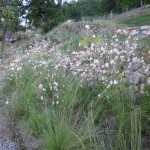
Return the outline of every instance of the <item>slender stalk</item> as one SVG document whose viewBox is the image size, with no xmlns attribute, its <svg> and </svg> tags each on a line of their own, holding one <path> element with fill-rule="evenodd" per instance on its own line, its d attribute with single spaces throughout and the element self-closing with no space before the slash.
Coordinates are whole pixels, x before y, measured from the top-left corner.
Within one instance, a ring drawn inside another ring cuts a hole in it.
<svg viewBox="0 0 150 150">
<path fill-rule="evenodd" d="M 1 52 L 3 53 L 5 48 L 5 39 L 6 29 L 3 29 L 2 42 Z"/>
</svg>

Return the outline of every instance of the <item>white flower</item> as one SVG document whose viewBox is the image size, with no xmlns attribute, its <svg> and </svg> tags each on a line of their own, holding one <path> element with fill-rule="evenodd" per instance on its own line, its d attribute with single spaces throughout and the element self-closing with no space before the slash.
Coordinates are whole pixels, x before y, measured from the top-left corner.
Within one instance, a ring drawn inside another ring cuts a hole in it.
<svg viewBox="0 0 150 150">
<path fill-rule="evenodd" d="M 42 84 L 39 84 L 38 88 L 43 91 L 47 91 L 46 90 L 43 86 Z"/>
<path fill-rule="evenodd" d="M 115 56 L 114 60 L 116 60 L 120 57 L 117 56 Z"/>
<path fill-rule="evenodd" d="M 113 81 L 114 85 L 118 84 L 118 81 L 115 80 Z"/>
<path fill-rule="evenodd" d="M 42 95 L 41 98 L 42 101 L 44 99 Z"/>
<path fill-rule="evenodd" d="M 127 62 L 130 62 L 130 58 L 129 59 L 128 57 Z"/>
<path fill-rule="evenodd" d="M 19 71 L 23 68 L 21 67 L 19 67 L 18 66 L 17 71 Z"/>
<path fill-rule="evenodd" d="M 81 43 L 79 43 L 79 48 L 81 45 Z"/>
<path fill-rule="evenodd" d="M 125 44 L 129 44 L 129 41 L 127 40 L 126 39 Z"/>
<path fill-rule="evenodd" d="M 103 80 L 104 82 L 105 78 L 104 75 L 103 77 L 102 75 L 101 80 Z"/>
<path fill-rule="evenodd" d="M 109 66 L 108 62 L 107 64 L 106 62 L 105 67 L 108 68 Z"/>
<path fill-rule="evenodd" d="M 117 37 L 116 33 L 113 37 L 112 35 L 112 38 L 116 38 Z"/>
<path fill-rule="evenodd" d="M 111 65 L 115 64 L 115 62 L 116 61 L 112 60 L 110 62 Z"/>
<path fill-rule="evenodd" d="M 94 62 L 96 64 L 100 63 L 99 62 L 99 60 L 98 59 L 94 59 L 93 63 Z"/>
<path fill-rule="evenodd" d="M 120 53 L 118 49 L 116 47 L 115 49 L 114 47 L 113 52 L 118 54 L 119 56 Z"/>
<path fill-rule="evenodd" d="M 13 63 L 10 64 L 11 67 L 16 65 Z"/>
<path fill-rule="evenodd" d="M 5 19 L 3 18 L 1 18 L 1 20 L 3 23 Z"/>
<path fill-rule="evenodd" d="M 118 28 L 117 33 L 121 33 L 122 32 L 120 28 L 119 30 Z"/>
<path fill-rule="evenodd" d="M 136 57 L 133 57 L 132 60 L 135 64 L 136 63 L 140 62 L 140 58 Z"/>
<path fill-rule="evenodd" d="M 94 50 L 95 43 L 94 45 L 92 42 L 91 46 L 91 50 Z"/>
<path fill-rule="evenodd" d="M 7 106 L 9 103 L 8 99 L 5 103 L 6 103 Z"/>
<path fill-rule="evenodd" d="M 120 56 L 120 59 L 123 60 L 125 59 L 125 56 Z"/>
<path fill-rule="evenodd" d="M 58 84 L 57 82 L 56 82 L 54 82 L 54 86 L 56 86 L 57 88 Z"/>
<path fill-rule="evenodd" d="M 125 34 L 127 34 L 129 33 L 125 30 L 123 30 L 124 35 Z"/>
<path fill-rule="evenodd" d="M 135 35 L 139 33 L 137 32 L 139 31 L 133 30 L 133 32 L 131 32 L 131 35 Z"/>
<path fill-rule="evenodd" d="M 111 86 L 108 84 L 107 87 L 108 88 Z"/>
<path fill-rule="evenodd" d="M 90 26 L 89 25 L 85 25 L 85 29 L 90 29 Z"/>
<path fill-rule="evenodd" d="M 97 36 L 94 35 L 91 37 L 95 38 Z"/>
<path fill-rule="evenodd" d="M 113 83 L 113 81 L 109 81 L 110 85 L 114 84 Z"/>
<path fill-rule="evenodd" d="M 38 88 L 42 90 L 43 89 L 43 85 L 41 84 L 39 84 Z"/>
<path fill-rule="evenodd" d="M 98 99 L 101 95 L 102 94 L 98 94 L 97 98 L 98 96 Z"/>
</svg>

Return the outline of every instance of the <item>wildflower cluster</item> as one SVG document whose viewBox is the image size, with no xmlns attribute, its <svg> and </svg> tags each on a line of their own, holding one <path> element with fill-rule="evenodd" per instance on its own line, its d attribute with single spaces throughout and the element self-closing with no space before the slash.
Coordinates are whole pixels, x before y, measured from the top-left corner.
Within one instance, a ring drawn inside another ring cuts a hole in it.
<svg viewBox="0 0 150 150">
<path fill-rule="evenodd" d="M 75 76 L 80 76 L 82 79 L 81 83 L 86 80 L 91 86 L 97 80 L 101 81 L 108 87 L 118 84 L 121 81 L 127 81 L 134 85 L 135 85 L 146 80 L 144 79 L 150 76 L 147 73 L 150 67 L 146 64 L 149 57 L 145 57 L 144 53 L 139 49 L 140 45 L 139 44 L 142 37 L 138 35 L 125 29 L 119 29 L 112 33 L 105 32 L 105 35 L 101 34 L 97 34 L 90 31 L 90 25 L 86 25 L 85 28 L 87 33 L 85 35 L 85 39 L 79 43 L 79 51 L 74 51 L 70 53 L 62 53 L 59 49 L 60 45 L 55 44 L 51 47 L 48 46 L 52 43 L 50 41 L 40 40 L 34 40 L 34 41 L 25 53 L 18 53 L 15 57 L 14 61 L 9 65 L 7 69 L 13 72 L 8 79 L 11 80 L 14 76 L 17 78 L 21 77 L 20 73 L 22 72 L 22 69 L 30 64 L 31 70 L 34 71 L 36 76 L 42 76 L 48 80 L 52 75 L 49 70 L 50 67 L 57 71 L 59 68 L 63 68 L 63 70 L 71 72 Z M 54 83 L 50 83 L 50 89 L 54 91 L 55 98 L 59 100 L 58 89 L 58 85 L 54 80 Z M 38 88 L 45 92 L 46 92 L 46 88 L 40 84 Z M 146 32 L 145 36 L 149 35 Z M 64 72 L 64 77 L 66 74 Z M 40 98 L 43 100 L 43 97 Z M 148 54 L 150 53 L 148 50 Z M 28 60 L 29 64 L 27 62 Z M 148 82 L 149 85 L 149 79 Z"/>
<path fill-rule="evenodd" d="M 69 69 L 72 73 L 74 75 L 80 75 L 80 76 L 88 81 L 88 83 L 92 83 L 96 79 L 103 81 L 104 84 L 108 87 L 113 84 L 115 84 L 119 82 L 117 80 L 130 78 L 132 76 L 132 72 L 136 72 L 136 76 L 140 75 L 143 78 L 147 77 L 146 76 L 145 71 L 147 68 L 146 60 L 147 62 L 147 60 L 142 53 L 142 50 L 140 56 L 138 52 L 140 38 L 134 35 L 132 34 L 134 33 L 129 34 L 126 30 L 120 30 L 120 29 L 115 32 L 117 33 L 112 34 L 110 39 L 106 34 L 106 38 L 101 37 L 103 36 L 98 36 L 93 34 L 90 39 L 95 39 L 98 41 L 96 42 L 91 40 L 87 37 L 79 43 L 79 46 L 84 47 L 84 49 L 78 52 L 75 51 L 70 54 L 64 58 L 62 57 L 61 61 L 57 62 L 57 68 L 61 66 L 62 67 Z M 123 38 L 122 37 L 121 39 L 122 35 L 126 35 Z M 86 45 L 88 44 L 87 43 L 91 45 L 87 46 Z M 114 83 L 112 79 L 116 81 Z M 139 79 L 137 82 L 141 81 Z M 140 73 L 138 72 L 140 69 Z"/>
<path fill-rule="evenodd" d="M 78 42 L 77 41 L 78 50 L 70 51 L 61 51 L 61 48 L 64 43 L 53 43 L 49 41 L 37 39 L 30 43 L 27 49 L 23 50 L 20 45 L 16 53 L 11 53 L 12 58 L 4 61 L 0 61 L 0 67 L 5 68 L 9 74 L 6 81 L 7 91 L 14 91 L 12 93 L 11 99 L 5 99 L 5 105 L 12 105 L 12 115 L 16 120 L 21 119 L 27 123 L 30 133 L 44 145 L 50 145 L 49 149 L 56 147 L 62 147 L 66 150 L 69 146 L 72 149 L 83 149 L 103 147 L 110 149 L 114 144 L 114 148 L 123 149 L 125 143 L 125 147 L 130 149 L 137 138 L 138 133 L 134 134 L 134 131 L 138 131 L 142 124 L 148 124 L 147 112 L 149 112 L 149 107 L 143 105 L 144 103 L 148 104 L 149 98 L 150 72 L 150 67 L 149 63 L 150 57 L 150 52 L 148 48 L 146 53 L 140 48 L 140 41 L 143 40 L 143 34 L 146 38 L 149 35 L 143 33 L 139 37 L 139 33 L 135 34 L 125 29 L 116 29 L 110 32 L 109 29 L 100 29 L 97 33 L 92 31 L 91 25 L 87 25 L 82 29 L 86 32 L 81 36 L 85 38 Z M 142 104 L 137 103 L 133 104 L 133 97 L 137 99 L 142 97 L 143 99 Z M 45 140 L 47 144 L 41 142 L 41 138 Z M 106 131 L 111 134 L 105 135 Z M 113 141 L 112 143 L 108 144 L 108 141 Z M 97 143 L 100 137 L 101 142 Z M 40 146 L 32 149 L 39 149 Z M 64 147 L 62 146 L 66 143 L 68 144 Z M 123 137 L 121 140 L 117 137 Z M 130 142 L 129 137 L 131 138 L 132 142 Z M 62 143 L 62 139 L 67 141 L 63 142 Z M 146 121 L 143 123 L 139 122 L 141 121 Z M 141 137 L 141 129 L 139 134 Z M 124 143 L 123 146 L 119 143 Z M 143 118 L 144 112 L 146 114 Z M 71 140 L 72 142 L 67 142 Z"/>
</svg>

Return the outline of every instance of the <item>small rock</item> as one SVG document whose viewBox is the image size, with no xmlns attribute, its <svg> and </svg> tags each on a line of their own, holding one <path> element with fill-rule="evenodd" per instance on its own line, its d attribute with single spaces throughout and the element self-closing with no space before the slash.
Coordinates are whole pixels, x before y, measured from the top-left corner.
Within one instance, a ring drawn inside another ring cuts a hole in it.
<svg viewBox="0 0 150 150">
<path fill-rule="evenodd" d="M 139 62 L 135 62 L 131 64 L 133 65 L 131 66 L 133 71 L 135 71 L 139 69 L 141 65 Z"/>
<path fill-rule="evenodd" d="M 133 85 L 138 85 L 140 81 L 141 78 L 139 73 L 137 72 L 135 72 L 129 76 L 129 83 Z"/>
<path fill-rule="evenodd" d="M 134 86 L 134 90 L 136 94 L 138 91 L 138 86 Z"/>
<path fill-rule="evenodd" d="M 148 77 L 147 80 L 147 84 L 150 85 L 150 77 Z"/>
<path fill-rule="evenodd" d="M 122 77 L 125 77 L 125 72 L 123 72 L 121 73 Z"/>
<path fill-rule="evenodd" d="M 149 76 L 150 76 L 150 68 L 146 68 L 145 71 L 146 75 Z"/>
<path fill-rule="evenodd" d="M 146 25 L 145 26 L 141 26 L 140 30 L 141 29 L 148 30 L 150 29 L 150 26 Z"/>
<path fill-rule="evenodd" d="M 141 74 L 141 77 L 140 82 L 143 83 L 144 83 L 145 79 L 145 78 L 144 74 Z"/>
<path fill-rule="evenodd" d="M 145 85 L 143 84 L 141 84 L 140 87 L 140 93 L 144 94 L 142 93 L 144 93 L 144 89 Z"/>
</svg>

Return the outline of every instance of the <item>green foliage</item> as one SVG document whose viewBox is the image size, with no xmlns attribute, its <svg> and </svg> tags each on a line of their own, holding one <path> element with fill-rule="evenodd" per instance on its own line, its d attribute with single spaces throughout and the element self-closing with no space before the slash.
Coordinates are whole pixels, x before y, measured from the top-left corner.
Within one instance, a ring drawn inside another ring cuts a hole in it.
<svg viewBox="0 0 150 150">
<path fill-rule="evenodd" d="M 141 5 L 148 4 L 150 3 L 150 0 L 120 0 L 120 5 L 122 9 L 122 11 L 126 11 L 132 8 L 140 7 Z"/>
<path fill-rule="evenodd" d="M 65 42 L 61 47 L 62 51 L 66 52 L 70 52 L 77 51 L 79 48 L 79 43 L 82 38 L 82 36 L 80 35 L 76 35 L 75 33 L 71 33 L 70 36 L 70 38 L 69 36 L 67 41 L 67 37 L 65 41 Z M 68 40 L 69 40 L 69 43 L 71 44 L 68 44 Z"/>
<path fill-rule="evenodd" d="M 140 39 L 140 43 L 139 50 L 142 50 L 142 52 L 147 53 L 148 53 L 148 51 L 150 48 L 150 44 L 149 40 L 150 42 L 150 37 L 148 36 Z M 147 63 L 149 63 L 150 61 L 147 56 Z"/>
<path fill-rule="evenodd" d="M 47 20 L 46 23 L 45 23 L 39 26 L 42 28 L 42 30 L 44 33 L 49 31 L 53 28 L 61 23 L 65 20 L 64 16 L 59 12 L 56 11 L 58 10 L 54 11 L 55 13 L 53 17 L 53 18 Z"/>
<path fill-rule="evenodd" d="M 71 30 L 73 31 L 69 31 L 65 25 L 63 27 L 63 25 L 60 27 L 58 28 L 61 28 L 58 33 L 57 30 L 55 33 L 55 30 L 50 33 L 49 33 L 45 36 L 55 43 L 62 43 L 60 49 L 64 52 L 72 52 L 79 49 L 79 42 L 83 39 L 83 35 L 79 33 L 78 35 L 76 32 L 77 27 L 76 26 Z M 69 45 L 68 43 L 69 41 Z"/>
<path fill-rule="evenodd" d="M 64 122 L 60 122 L 58 123 L 54 123 L 53 126 L 50 122 L 48 128 L 48 129 L 45 133 L 44 139 L 42 140 L 44 140 L 45 148 L 49 150 L 62 150 L 64 149 L 69 150 L 70 148 L 69 149 L 70 145 L 71 140 L 72 142 L 72 137 L 68 134 L 70 134 L 69 132 L 69 128 L 68 130 L 67 124 L 63 123 Z"/>
<path fill-rule="evenodd" d="M 43 134 L 45 129 L 49 126 L 48 125 L 46 121 L 48 120 L 43 119 L 47 116 L 45 116 L 41 113 L 33 111 L 30 111 L 30 115 L 27 125 L 28 123 L 29 130 L 31 134 L 35 137 L 37 137 Z"/>
<path fill-rule="evenodd" d="M 119 23 L 129 25 L 134 25 L 138 26 L 143 25 L 150 25 L 150 15 L 148 14 L 144 14 L 146 15 L 142 15 L 128 18 L 128 19 L 119 20 Z"/>
<path fill-rule="evenodd" d="M 63 6 L 63 12 L 66 18 L 68 19 L 73 18 L 71 19 L 79 20 L 83 18 L 81 17 L 88 16 L 93 16 L 100 15 L 101 13 L 101 1 L 97 0 L 80 0 L 76 2 L 74 1 L 70 3 L 68 3 L 66 2 Z"/>
<path fill-rule="evenodd" d="M 58 6 L 54 1 L 50 1 L 46 0 L 45 1 L 41 0 L 38 1 L 33 0 L 29 1 L 25 8 L 29 11 L 26 18 L 30 21 L 28 22 L 33 25 L 37 28 L 42 28 L 43 32 L 46 32 L 50 30 L 54 27 L 58 25 L 59 23 L 64 21 L 64 17 L 61 12 L 60 8 Z"/>
<path fill-rule="evenodd" d="M 150 92 L 150 87 L 148 86 L 146 86 L 146 91 L 145 89 L 146 93 L 145 92 L 144 96 L 141 101 L 140 103 L 142 110 L 142 119 L 141 117 L 142 121 L 142 128 L 143 134 L 146 134 L 148 130 L 149 132 L 150 128 L 150 117 L 149 119 L 150 113 L 150 101 L 149 100 L 150 94 L 149 90 Z"/>
<path fill-rule="evenodd" d="M 0 18 L 1 22 L 0 27 L 3 29 L 18 29 L 19 21 L 19 17 L 21 14 L 21 6 L 20 8 L 21 2 L 17 0 L 14 1 L 9 2 L 5 2 L 4 4 L 3 0 L 0 4 L 0 10 L 1 10 L 0 14 Z"/>
<path fill-rule="evenodd" d="M 10 1 L 4 1 L 2 0 L 0 3 L 0 27 L 3 33 L 2 38 L 2 46 L 1 51 L 3 52 L 5 48 L 5 35 L 7 30 L 9 29 L 16 30 L 18 29 L 19 21 L 19 17 L 20 5 L 19 7 L 20 1 L 17 1 L 19 0 L 8 2 Z"/>
<path fill-rule="evenodd" d="M 30 112 L 30 105 L 34 104 L 35 103 L 36 103 L 36 93 L 35 89 L 33 85 L 31 86 L 32 82 L 33 84 L 33 79 L 34 75 L 32 70 L 30 68 L 26 67 L 25 67 L 23 71 L 22 73 L 21 71 L 21 75 L 19 79 L 16 79 L 17 74 L 13 76 L 12 80 L 10 82 L 9 87 L 7 82 L 7 85 L 6 85 L 10 92 L 10 86 L 12 91 L 13 90 L 16 88 L 17 88 L 16 95 L 16 97 L 14 101 L 13 100 L 14 112 L 13 110 L 12 114 L 19 118 L 22 117 L 28 117 L 28 116 Z M 35 107 L 37 107 L 36 104 L 35 104 Z M 27 73 L 27 77 L 26 75 Z M 21 87 L 23 88 L 20 88 Z"/>
<path fill-rule="evenodd" d="M 132 147 L 132 149 L 141 149 L 141 132 L 147 128 L 148 121 L 149 105 L 145 104 L 149 100 L 146 94 L 140 104 L 135 104 L 129 94 L 128 88 L 122 84 L 114 85 L 108 89 L 106 87 L 103 83 L 99 82 L 92 86 L 88 86 L 85 81 L 81 87 L 80 78 L 73 76 L 69 74 L 64 77 L 63 76 L 65 72 L 62 70 L 54 71 L 51 67 L 45 71 L 42 67 L 32 70 L 32 65 L 28 64 L 27 66 L 24 66 L 22 71 L 18 75 L 16 74 L 7 84 L 5 90 L 9 88 L 16 91 L 12 103 L 12 117 L 16 120 L 26 118 L 26 123 L 29 128 L 30 133 L 36 138 L 42 137 L 42 144 L 46 149 L 61 150 L 70 150 L 74 149 L 89 150 L 93 149 L 97 150 L 101 149 L 110 149 L 114 150 L 119 149 L 128 149 Z M 57 89 L 59 97 L 59 103 L 52 103 L 57 101 L 55 95 L 54 82 L 58 83 Z M 46 90 L 43 91 L 39 91 L 38 86 L 41 82 Z M 46 81 L 45 77 L 46 73 L 50 75 Z M 52 86 L 52 90 L 49 89 L 49 82 Z M 12 90 L 7 90 L 7 94 Z M 141 121 L 147 117 L 143 122 Z M 38 69 L 41 73 L 39 74 Z"/>
<path fill-rule="evenodd" d="M 99 39 L 99 37 L 97 37 L 93 38 L 92 36 L 88 36 L 87 38 L 81 41 L 80 42 L 80 46 L 82 47 L 86 47 L 84 46 L 88 47 L 92 44 L 98 43 Z"/>
<path fill-rule="evenodd" d="M 140 7 L 143 3 L 143 5 L 148 4 L 150 3 L 150 0 L 110 0 L 79 0 L 76 2 L 74 1 L 69 3 L 65 2 L 62 7 L 63 12 L 64 16 L 68 19 L 72 19 L 79 20 L 86 16 L 105 16 L 111 13 L 120 13 L 129 10 L 133 8 Z"/>
<path fill-rule="evenodd" d="M 95 80 L 93 85 L 88 85 L 85 81 L 81 82 L 81 78 L 71 74 L 68 70 L 66 71 L 61 68 L 57 70 L 53 69 L 53 64 L 49 63 L 46 68 L 40 63 L 35 64 L 36 60 L 44 60 L 44 65 L 47 60 L 50 60 L 50 56 L 46 52 L 45 56 L 42 51 L 34 61 L 31 58 L 31 63 L 25 62 L 20 62 L 22 68 L 20 71 L 11 73 L 5 88 L 3 89 L 6 94 L 11 96 L 12 99 L 11 104 L 11 112 L 12 118 L 16 121 L 20 120 L 25 122 L 29 131 L 34 138 L 39 140 L 41 147 L 50 150 L 99 150 L 103 149 L 110 150 L 125 150 L 129 149 L 134 150 L 141 150 L 141 139 L 143 133 L 148 133 L 149 127 L 150 104 L 149 103 L 149 87 L 146 87 L 146 93 L 142 96 L 139 102 L 135 103 L 132 97 L 130 96 L 127 84 L 121 83 L 107 88 L 105 84 L 99 81 Z M 69 41 L 70 42 L 68 47 L 61 47 L 64 51 L 68 49 L 70 50 L 75 50 L 80 40 L 82 46 L 88 46 L 92 43 L 97 43 L 100 38 L 94 38 L 91 36 L 87 36 L 83 41 L 81 35 L 76 35 L 75 32 L 67 30 L 64 26 L 62 30 L 54 31 L 46 35 L 47 38 L 51 38 L 55 42 L 65 43 L 63 46 Z M 102 21 L 103 22 L 102 26 L 107 26 L 111 23 Z M 125 37 L 120 35 L 121 41 L 124 41 Z M 88 60 L 82 63 L 89 63 Z M 111 39 L 102 39 L 106 41 Z M 48 24 L 48 31 L 50 28 Z"/>
</svg>

